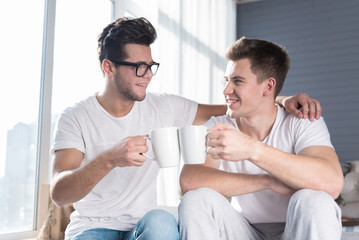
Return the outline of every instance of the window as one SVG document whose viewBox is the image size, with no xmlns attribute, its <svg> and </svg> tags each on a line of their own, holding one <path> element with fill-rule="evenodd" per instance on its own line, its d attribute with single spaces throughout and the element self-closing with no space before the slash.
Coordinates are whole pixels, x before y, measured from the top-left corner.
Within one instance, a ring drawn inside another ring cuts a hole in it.
<svg viewBox="0 0 359 240">
<path fill-rule="evenodd" d="M 64 109 L 102 89 L 104 82 L 97 55 L 97 38 L 105 26 L 109 24 L 112 20 L 112 2 L 108 0 L 94 0 L 90 1 L 82 0 L 75 1 L 71 0 L 62 0 L 57 2 L 56 11 L 56 19 L 54 57 L 53 87 L 52 102 L 52 110 L 53 122 L 57 120 L 57 115 L 63 111 Z"/>
<path fill-rule="evenodd" d="M 0 239 L 22 239 L 34 237 L 46 213 L 46 208 L 40 202 L 46 203 L 48 199 L 48 190 L 42 191 L 43 185 L 48 188 L 49 172 L 49 157 L 50 137 L 59 114 L 66 108 L 102 89 L 104 81 L 97 57 L 97 36 L 114 16 L 145 16 L 154 24 L 163 39 L 159 38 L 153 46 L 153 57 L 161 63 L 161 69 L 152 85 L 152 91 L 164 91 L 177 94 L 185 93 L 182 82 L 187 76 L 176 77 L 183 68 L 173 69 L 182 55 L 181 48 L 177 49 L 172 61 L 168 61 L 168 52 L 163 46 L 170 44 L 172 39 L 164 36 L 180 36 L 187 32 L 172 14 L 174 10 L 176 14 L 188 12 L 177 8 L 182 1 L 178 1 L 174 4 L 163 1 L 148 2 L 143 0 L 126 1 L 108 0 L 76 0 L 19 0 L 17 1 L 0 1 L 0 26 L 3 34 L 0 40 L 1 53 L 0 58 L 1 74 L 0 87 L 2 91 L 0 95 L 1 112 L 0 123 Z M 161 201 L 161 203 L 176 204 L 178 200 L 178 191 L 174 186 L 178 184 L 177 172 L 171 173 L 172 184 L 168 187 L 172 190 L 160 190 L 163 196 L 174 195 L 173 199 Z M 197 94 L 184 94 L 188 97 L 193 97 Z M 222 39 L 224 34 L 215 32 Z M 213 102 L 208 97 L 203 101 Z M 159 42 L 162 49 L 157 48 Z M 196 90 L 203 92 L 201 87 Z M 193 76 L 189 80 L 198 78 Z M 228 9 L 234 9 L 232 5 Z M 170 82 L 167 76 L 171 76 Z"/>
<path fill-rule="evenodd" d="M 0 40 L 1 55 L 0 59 L 1 73 L 0 89 L 2 90 L 0 96 L 1 115 L 0 124 L 0 234 L 16 232 L 32 231 L 36 224 L 36 173 L 38 141 L 38 123 L 40 92 L 43 29 L 44 15 L 44 1 L 32 0 L 21 0 L 17 1 L 0 1 L 0 28 L 2 32 Z"/>
<path fill-rule="evenodd" d="M 59 115 L 66 108 L 72 106 L 76 103 L 97 92 L 103 89 L 104 81 L 97 55 L 97 37 L 102 31 L 112 20 L 112 2 L 108 0 L 96 0 L 90 1 L 82 0 L 78 1 L 68 0 L 62 0 L 57 2 L 56 11 L 56 21 L 55 36 L 54 57 L 53 80 L 52 102 L 51 125 L 51 133 L 52 135 Z M 86 11 L 83 10 L 86 4 Z"/>
<path fill-rule="evenodd" d="M 34 237 L 39 227 L 38 223 L 46 211 L 38 211 L 40 201 L 47 202 L 48 192 L 42 194 L 41 185 L 48 182 L 49 171 L 48 167 L 49 155 L 50 123 L 56 121 L 57 115 L 66 107 L 98 90 L 103 80 L 97 60 L 96 51 L 97 36 L 105 25 L 111 21 L 112 15 L 112 2 L 108 0 L 82 1 L 75 1 L 64 0 L 56 2 L 55 0 L 21 0 L 17 1 L 0 1 L 0 26 L 3 34 L 0 40 L 1 55 L 0 59 L 1 73 L 0 87 L 3 91 L 0 95 L 0 102 L 2 111 L 0 122 L 0 239 L 21 239 Z M 56 14 L 56 34 L 55 47 L 53 37 Z M 52 113 L 49 112 L 52 92 L 54 88 L 52 100 Z M 52 58 L 56 64 L 53 69 Z"/>
</svg>

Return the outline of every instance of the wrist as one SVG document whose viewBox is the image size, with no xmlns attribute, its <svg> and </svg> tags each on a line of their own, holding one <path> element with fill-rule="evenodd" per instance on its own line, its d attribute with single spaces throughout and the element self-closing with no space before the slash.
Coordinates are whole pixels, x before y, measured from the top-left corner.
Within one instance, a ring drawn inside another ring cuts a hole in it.
<svg viewBox="0 0 359 240">
<path fill-rule="evenodd" d="M 283 96 L 281 100 L 281 104 L 282 106 L 280 107 L 286 108 L 285 105 L 286 105 L 286 101 L 287 101 L 289 97 L 285 96 Z"/>
<path fill-rule="evenodd" d="M 249 160 L 253 162 L 255 162 L 259 160 L 261 155 L 264 150 L 265 146 L 265 144 L 257 140 L 254 140 L 254 143 L 251 145 L 253 146 L 250 150 L 250 156 Z"/>
<path fill-rule="evenodd" d="M 275 100 L 277 101 L 275 101 L 279 106 L 284 107 L 285 107 L 285 102 L 288 98 L 288 96 L 277 96 Z"/>
<path fill-rule="evenodd" d="M 268 174 L 263 174 L 263 178 L 264 184 L 265 189 L 270 189 L 270 191 L 273 183 L 273 178 Z"/>
<path fill-rule="evenodd" d="M 105 152 L 97 156 L 96 159 L 97 163 L 103 167 L 105 171 L 110 171 L 114 168 L 116 167 L 115 161 L 111 158 L 111 153 L 109 152 Z"/>
<path fill-rule="evenodd" d="M 260 178 L 260 187 L 261 185 L 260 189 L 265 190 L 271 189 L 271 187 L 273 183 L 272 177 L 268 174 L 259 174 L 258 177 L 259 180 Z"/>
</svg>

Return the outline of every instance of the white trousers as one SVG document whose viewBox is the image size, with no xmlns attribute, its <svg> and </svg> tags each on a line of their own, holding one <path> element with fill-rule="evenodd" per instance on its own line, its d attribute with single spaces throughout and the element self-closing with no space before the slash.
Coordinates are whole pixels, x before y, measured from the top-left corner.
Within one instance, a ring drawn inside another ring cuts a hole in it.
<svg viewBox="0 0 359 240">
<path fill-rule="evenodd" d="M 297 191 L 291 198 L 288 209 L 286 223 L 271 223 L 251 224 L 243 217 L 241 213 L 235 210 L 224 196 L 213 190 L 208 188 L 200 188 L 195 190 L 187 192 L 182 199 L 179 208 L 179 217 L 180 239 L 185 240 L 255 240 L 259 239 L 280 240 L 340 240 L 342 231 L 341 222 L 341 210 L 331 196 L 324 192 L 305 189 Z"/>
</svg>

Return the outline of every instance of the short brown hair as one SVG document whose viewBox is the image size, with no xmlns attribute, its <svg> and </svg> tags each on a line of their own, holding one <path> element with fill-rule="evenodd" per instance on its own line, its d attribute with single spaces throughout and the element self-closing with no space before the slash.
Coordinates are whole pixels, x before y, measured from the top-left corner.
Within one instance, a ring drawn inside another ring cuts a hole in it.
<svg viewBox="0 0 359 240">
<path fill-rule="evenodd" d="M 282 88 L 288 71 L 290 66 L 290 59 L 288 54 L 284 47 L 275 44 L 271 42 L 257 39 L 249 39 L 242 37 L 230 46 L 231 47 L 227 50 L 226 57 L 229 60 L 234 61 L 246 58 L 250 60 L 251 66 L 252 71 L 257 77 L 258 82 L 261 82 L 268 78 L 273 77 L 276 81 L 275 93 L 275 97 L 278 95 Z"/>
</svg>

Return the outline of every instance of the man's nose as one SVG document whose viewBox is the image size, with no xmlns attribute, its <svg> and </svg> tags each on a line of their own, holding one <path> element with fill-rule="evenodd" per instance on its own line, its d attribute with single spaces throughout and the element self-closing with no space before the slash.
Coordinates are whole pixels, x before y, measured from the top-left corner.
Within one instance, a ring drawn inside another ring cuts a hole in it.
<svg viewBox="0 0 359 240">
<path fill-rule="evenodd" d="M 227 95 L 232 93 L 233 91 L 232 85 L 230 81 L 228 81 L 225 86 L 223 92 L 224 95 Z"/>
<path fill-rule="evenodd" d="M 149 68 L 143 77 L 150 80 L 152 79 L 153 75 L 151 68 Z"/>
</svg>

